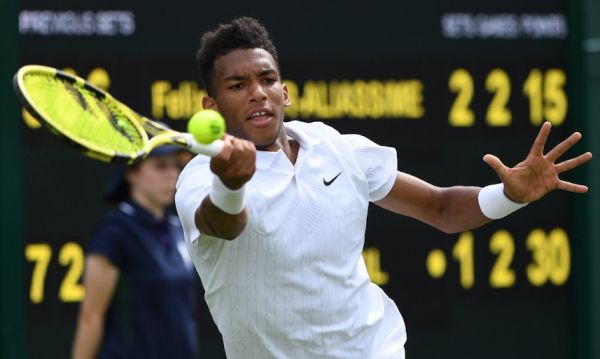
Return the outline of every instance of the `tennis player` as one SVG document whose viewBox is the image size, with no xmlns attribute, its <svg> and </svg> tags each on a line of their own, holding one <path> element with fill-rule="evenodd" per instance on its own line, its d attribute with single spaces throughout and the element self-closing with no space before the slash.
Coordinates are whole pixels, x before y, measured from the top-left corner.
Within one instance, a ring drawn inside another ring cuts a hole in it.
<svg viewBox="0 0 600 359">
<path fill-rule="evenodd" d="M 404 358 L 405 326 L 396 304 L 378 287 L 370 281 L 361 255 L 369 202 L 399 214 L 415 218 L 448 233 L 472 229 L 509 214 L 555 189 L 584 193 L 588 187 L 563 181 L 557 176 L 591 159 L 591 152 L 557 164 L 556 160 L 580 139 L 581 134 L 575 133 L 544 155 L 544 147 L 551 125 L 543 124 L 527 158 L 513 168 L 506 167 L 496 156 L 486 155 L 483 160 L 499 175 L 501 183 L 482 188 L 461 186 L 440 188 L 397 170 L 396 150 L 378 145 L 361 135 L 343 135 L 323 123 L 284 122 L 284 108 L 291 105 L 286 85 L 282 83 L 276 51 L 265 29 L 255 19 L 242 17 L 204 34 L 198 55 L 199 65 L 209 94 L 203 99 L 203 107 L 217 110 L 225 117 L 229 135 L 224 136 L 225 145 L 221 153 L 212 159 L 196 156 L 181 173 L 177 186 L 176 206 L 184 227 L 186 244 L 205 289 L 205 298 L 223 339 L 228 358 L 338 358 L 343 359 Z"/>
</svg>

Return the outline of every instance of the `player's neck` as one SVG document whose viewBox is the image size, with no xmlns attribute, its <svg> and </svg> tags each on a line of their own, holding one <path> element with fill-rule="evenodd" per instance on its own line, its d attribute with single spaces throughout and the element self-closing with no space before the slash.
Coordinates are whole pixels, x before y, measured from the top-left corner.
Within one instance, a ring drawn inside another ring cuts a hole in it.
<svg viewBox="0 0 600 359">
<path fill-rule="evenodd" d="M 279 134 L 274 142 L 268 146 L 260 147 L 262 146 L 257 146 L 257 150 L 273 152 L 276 152 L 280 150 L 284 152 L 292 164 L 295 164 L 300 146 L 299 145 L 298 141 L 288 136 L 284 128 L 283 125 Z"/>
<path fill-rule="evenodd" d="M 285 127 L 283 127 L 277 140 L 279 142 L 281 150 L 284 152 L 292 164 L 295 164 L 297 157 L 299 149 L 299 145 L 298 141 L 288 136 L 285 130 Z"/>
</svg>

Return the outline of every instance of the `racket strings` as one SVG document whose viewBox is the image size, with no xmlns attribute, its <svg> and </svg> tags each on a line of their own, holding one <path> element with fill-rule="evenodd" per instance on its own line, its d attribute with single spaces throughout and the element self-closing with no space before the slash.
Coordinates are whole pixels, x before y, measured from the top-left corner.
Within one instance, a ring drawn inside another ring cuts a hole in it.
<svg viewBox="0 0 600 359">
<path fill-rule="evenodd" d="M 56 76 L 45 74 L 32 74 L 24 78 L 24 82 L 36 110 L 43 109 L 42 115 L 52 126 L 78 142 L 115 152 L 124 153 L 138 152 L 144 148 L 146 139 L 137 127 L 116 101 L 109 97 L 102 96 L 78 83 Z"/>
<path fill-rule="evenodd" d="M 129 120 L 126 116 L 121 113 L 119 117 L 116 113 L 119 112 L 119 108 L 110 109 L 108 105 L 96 98 L 95 99 L 98 107 L 104 114 L 109 121 L 112 127 L 120 134 L 129 140 L 129 142 L 134 143 L 135 140 L 134 135 L 139 134 L 136 130 L 135 133 L 130 133 L 133 131 L 126 131 L 130 126 L 124 126 L 123 123 L 124 120 Z"/>
</svg>

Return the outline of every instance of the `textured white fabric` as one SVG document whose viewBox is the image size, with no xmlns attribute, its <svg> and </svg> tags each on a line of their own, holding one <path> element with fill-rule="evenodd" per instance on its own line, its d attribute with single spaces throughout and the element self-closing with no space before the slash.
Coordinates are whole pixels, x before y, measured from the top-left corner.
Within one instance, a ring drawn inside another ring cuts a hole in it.
<svg viewBox="0 0 600 359">
<path fill-rule="evenodd" d="M 237 239 L 229 241 L 200 234 L 194 224 L 194 212 L 210 189 L 212 178 L 207 158 L 198 156 L 189 163 L 180 176 L 176 198 L 177 209 L 184 226 L 187 246 L 205 289 L 205 297 L 214 320 L 223 336 L 227 358 L 344 358 L 403 358 L 406 333 L 403 320 L 395 304 L 382 290 L 370 281 L 361 255 L 364 241 L 368 203 L 383 198 L 392 189 L 397 173 L 396 153 L 394 149 L 379 146 L 362 136 L 344 135 L 321 123 L 294 122 L 285 123 L 287 134 L 300 142 L 300 149 L 296 163 L 292 165 L 283 152 L 257 152 L 257 172 L 246 185 L 246 207 L 249 212 L 249 224 Z"/>
<path fill-rule="evenodd" d="M 527 203 L 516 203 L 507 198 L 504 192 L 504 187 L 503 183 L 498 183 L 500 184 L 489 185 L 481 189 L 478 195 L 478 201 L 481 211 L 487 218 L 494 219 L 500 219 L 517 210 L 527 205 Z"/>
<path fill-rule="evenodd" d="M 245 186 L 233 191 L 223 184 L 218 176 L 213 176 L 212 186 L 209 195 L 211 202 L 217 207 L 228 214 L 235 215 L 241 213 L 245 206 Z"/>
</svg>

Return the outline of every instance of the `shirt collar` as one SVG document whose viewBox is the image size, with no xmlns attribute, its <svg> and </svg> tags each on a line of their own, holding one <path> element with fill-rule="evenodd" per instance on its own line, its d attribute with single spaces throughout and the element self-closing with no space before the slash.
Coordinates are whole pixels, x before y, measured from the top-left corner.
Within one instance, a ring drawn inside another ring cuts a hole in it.
<svg viewBox="0 0 600 359">
<path fill-rule="evenodd" d="M 164 225 L 167 220 L 168 215 L 165 211 L 165 215 L 164 220 L 159 222 L 153 215 L 132 199 L 119 203 L 119 209 L 128 215 L 134 217 L 138 217 L 142 221 L 148 225 L 153 226 Z"/>
<path fill-rule="evenodd" d="M 287 136 L 298 141 L 301 150 L 306 153 L 310 152 L 314 146 L 322 142 L 319 138 L 311 136 L 305 132 L 302 131 L 297 125 L 298 121 L 284 122 L 284 126 Z M 281 149 L 275 152 L 265 151 L 257 151 L 256 160 L 256 165 L 258 169 L 268 169 L 279 156 L 286 156 Z"/>
</svg>

